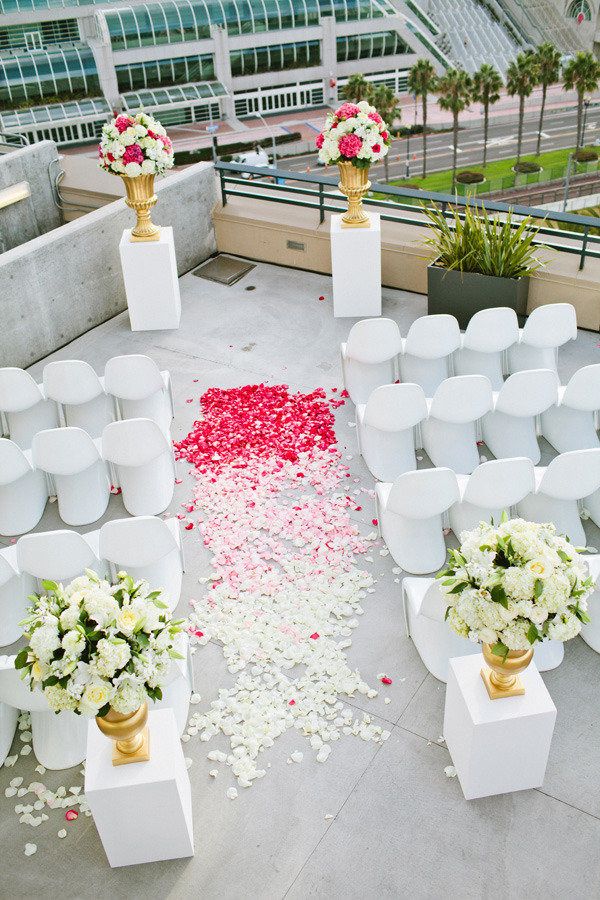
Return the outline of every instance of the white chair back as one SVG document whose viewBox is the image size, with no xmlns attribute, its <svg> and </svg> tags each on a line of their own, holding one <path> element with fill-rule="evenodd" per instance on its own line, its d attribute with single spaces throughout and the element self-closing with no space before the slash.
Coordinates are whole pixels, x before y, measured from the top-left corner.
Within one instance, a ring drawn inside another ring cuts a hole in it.
<svg viewBox="0 0 600 900">
<path fill-rule="evenodd" d="M 393 358 L 401 351 L 401 336 L 398 326 L 395 321 L 387 318 L 377 318 L 375 319 L 365 319 L 358 322 L 352 327 L 348 336 L 346 347 L 346 352 L 348 356 L 360 362 L 370 364 L 384 361 Z"/>
<path fill-rule="evenodd" d="M 97 447 L 90 435 L 81 428 L 73 427 L 65 427 L 40 431 L 34 436 L 32 444 L 32 458 L 36 467 L 54 475 L 66 475 L 82 472 L 99 461 L 101 457 Z"/>
<path fill-rule="evenodd" d="M 39 580 L 53 580 L 64 584 L 83 574 L 86 568 L 92 569 L 102 576 L 106 571 L 106 564 L 100 561 L 82 535 L 77 532 L 65 529 L 26 535 L 20 538 L 16 545 L 17 553 L 17 564 L 20 571 L 27 573 Z"/>
<path fill-rule="evenodd" d="M 28 473 L 32 471 L 32 466 L 22 449 L 14 442 L 6 438 L 0 438 L 0 486 L 11 484 Z"/>
<path fill-rule="evenodd" d="M 563 500 L 581 499 L 595 492 L 600 486 L 600 448 L 576 450 L 561 454 L 553 459 L 546 468 L 538 487 L 538 492 L 553 498 Z"/>
<path fill-rule="evenodd" d="M 429 412 L 429 416 L 448 422 L 459 423 L 472 422 L 480 418 L 487 412 L 492 409 L 493 404 L 492 389 L 489 379 L 482 375 L 461 375 L 448 378 L 439 385 L 433 398 Z"/>
<path fill-rule="evenodd" d="M 471 317 L 463 337 L 462 344 L 463 348 L 485 353 L 499 352 L 505 350 L 518 340 L 519 332 L 518 319 L 515 311 L 509 307 L 499 307 L 480 310 Z"/>
<path fill-rule="evenodd" d="M 0 647 L 7 646 L 18 640 L 22 635 L 22 629 L 19 623 L 25 618 L 26 612 L 30 604 L 28 597 L 36 588 L 35 580 L 30 576 L 17 570 L 15 547 L 0 551 Z"/>
<path fill-rule="evenodd" d="M 19 671 L 14 668 L 15 656 L 0 656 L 0 702 L 24 711 L 40 711 L 51 712 L 42 690 L 31 691 L 28 682 L 21 679 Z"/>
<path fill-rule="evenodd" d="M 142 516 L 133 518 L 113 520 L 104 524 L 100 529 L 99 550 L 101 557 L 111 562 L 118 563 L 127 569 L 132 568 L 146 567 L 162 559 L 175 550 L 179 551 L 179 547 L 173 533 L 164 520 L 153 516 Z"/>
<path fill-rule="evenodd" d="M 28 409 L 44 399 L 39 387 L 30 374 L 22 369 L 15 367 L 0 368 L 0 409 L 4 412 L 18 412 Z"/>
<path fill-rule="evenodd" d="M 431 620 L 440 622 L 444 621 L 446 609 L 448 605 L 447 601 L 440 588 L 440 584 L 438 580 L 433 580 L 429 586 L 424 596 L 419 610 L 419 614 Z"/>
<path fill-rule="evenodd" d="M 574 409 L 593 412 L 600 409 L 600 363 L 581 367 L 572 376 L 567 384 L 560 404 Z"/>
<path fill-rule="evenodd" d="M 463 496 L 463 501 L 485 509 L 504 509 L 516 504 L 534 489 L 534 469 L 532 461 L 524 456 L 506 459 L 492 460 L 480 464 L 469 477 Z"/>
<path fill-rule="evenodd" d="M 577 321 L 575 307 L 569 303 L 545 304 L 534 309 L 527 319 L 522 333 L 521 342 L 539 348 L 556 348 L 577 337 Z"/>
<path fill-rule="evenodd" d="M 102 454 L 105 459 L 116 465 L 137 467 L 150 462 L 171 449 L 171 445 L 164 433 L 152 419 L 134 418 L 108 424 L 105 428 L 102 435 Z"/>
<path fill-rule="evenodd" d="M 103 394 L 104 390 L 98 376 L 93 368 L 86 362 L 82 360 L 62 360 L 47 363 L 43 371 L 43 382 L 46 396 L 62 404 L 71 405 L 77 405 L 88 402 Z"/>
<path fill-rule="evenodd" d="M 137 354 L 112 357 L 106 363 L 104 379 L 106 391 L 119 399 L 132 400 L 141 400 L 165 388 L 160 370 L 155 361 L 148 356 Z"/>
<path fill-rule="evenodd" d="M 374 390 L 370 396 L 365 408 L 364 420 L 365 424 L 383 431 L 397 431 L 413 427 L 427 416 L 427 405 L 424 393 L 418 384 L 404 383 L 385 385 Z"/>
<path fill-rule="evenodd" d="M 442 514 L 455 502 L 459 499 L 459 490 L 456 475 L 450 468 L 433 468 L 403 473 L 394 483 L 390 491 L 387 508 L 392 512 L 410 519 L 425 519 Z"/>
<path fill-rule="evenodd" d="M 453 316 L 447 314 L 426 315 L 417 319 L 411 325 L 405 342 L 404 353 L 424 359 L 435 359 L 447 356 L 455 351 L 460 345 L 460 331 L 457 319 Z"/>
<path fill-rule="evenodd" d="M 516 417 L 529 417 L 538 415 L 557 401 L 559 383 L 557 373 L 549 369 L 530 369 L 512 374 L 506 381 L 498 394 L 494 410 Z"/>
</svg>

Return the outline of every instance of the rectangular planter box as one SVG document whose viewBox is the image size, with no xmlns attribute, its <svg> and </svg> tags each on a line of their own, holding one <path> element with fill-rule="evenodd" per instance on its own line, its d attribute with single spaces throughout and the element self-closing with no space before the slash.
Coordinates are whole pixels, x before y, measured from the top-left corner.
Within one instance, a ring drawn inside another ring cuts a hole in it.
<svg viewBox="0 0 600 900">
<path fill-rule="evenodd" d="M 427 269 L 428 277 L 428 314 L 444 313 L 454 315 L 458 320 L 461 329 L 466 328 L 471 317 L 479 310 L 498 307 L 510 307 L 520 316 L 526 315 L 529 284 L 529 278 L 513 279 L 445 269 L 434 264 L 430 264 Z"/>
</svg>

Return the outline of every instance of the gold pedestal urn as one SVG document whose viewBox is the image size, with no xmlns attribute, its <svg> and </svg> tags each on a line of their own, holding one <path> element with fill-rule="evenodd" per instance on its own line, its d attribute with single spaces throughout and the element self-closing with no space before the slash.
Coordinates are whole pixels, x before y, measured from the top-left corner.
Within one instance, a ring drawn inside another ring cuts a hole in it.
<svg viewBox="0 0 600 900">
<path fill-rule="evenodd" d="M 528 650 L 509 651 L 506 659 L 492 652 L 492 645 L 483 642 L 482 649 L 484 659 L 490 668 L 481 670 L 481 676 L 487 689 L 489 697 L 493 700 L 525 694 L 525 689 L 518 675 L 527 668 L 533 657 L 533 647 Z"/>
<path fill-rule="evenodd" d="M 127 192 L 126 204 L 136 212 L 137 222 L 131 233 L 131 242 L 160 240 L 160 228 L 152 222 L 150 213 L 152 208 L 157 203 L 157 198 L 154 192 L 154 182 L 155 176 L 150 174 L 131 177 L 126 175 L 121 175 Z"/>
<path fill-rule="evenodd" d="M 340 174 L 339 190 L 348 198 L 348 210 L 342 217 L 342 227 L 370 227 L 370 219 L 363 209 L 362 200 L 371 186 L 368 176 L 368 168 L 358 168 L 350 162 L 337 162 Z"/>
<path fill-rule="evenodd" d="M 148 706 L 145 701 L 136 711 L 128 714 L 119 713 L 111 708 L 105 717 L 96 717 L 97 725 L 103 734 L 115 741 L 112 759 L 113 766 L 150 760 L 149 744 L 148 719 Z"/>
</svg>

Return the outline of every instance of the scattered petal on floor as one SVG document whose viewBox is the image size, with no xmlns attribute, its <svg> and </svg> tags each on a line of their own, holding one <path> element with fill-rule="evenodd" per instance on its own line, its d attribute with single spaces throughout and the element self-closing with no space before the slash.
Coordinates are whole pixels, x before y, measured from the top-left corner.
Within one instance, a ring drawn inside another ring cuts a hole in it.
<svg viewBox="0 0 600 900">
<path fill-rule="evenodd" d="M 26 843 L 24 849 L 24 855 L 26 856 L 30 856 L 36 853 L 37 849 L 37 845 L 32 843 Z"/>
<path fill-rule="evenodd" d="M 444 768 L 444 772 L 447 777 L 451 778 L 456 777 L 457 773 L 455 768 L 453 765 L 449 765 Z"/>
<path fill-rule="evenodd" d="M 67 833 L 66 829 L 62 828 L 64 829 L 60 829 L 57 833 L 58 838 L 64 839 L 67 835 Z"/>
</svg>

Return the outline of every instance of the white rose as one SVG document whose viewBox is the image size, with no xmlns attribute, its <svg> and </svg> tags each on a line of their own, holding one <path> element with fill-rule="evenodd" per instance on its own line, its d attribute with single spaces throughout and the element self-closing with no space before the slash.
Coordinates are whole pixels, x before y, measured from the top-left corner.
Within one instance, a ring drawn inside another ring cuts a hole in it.
<svg viewBox="0 0 600 900">
<path fill-rule="evenodd" d="M 73 656 L 77 656 L 85 648 L 86 642 L 85 637 L 78 630 L 70 630 L 62 637 L 61 645 L 68 655 Z"/>
<path fill-rule="evenodd" d="M 125 165 L 125 174 L 130 177 L 136 177 L 142 174 L 142 166 L 138 163 L 132 162 Z"/>
<path fill-rule="evenodd" d="M 79 706 L 81 714 L 91 717 L 97 715 L 98 711 L 107 704 L 111 702 L 114 690 L 108 681 L 101 680 L 96 680 L 86 686 L 81 699 Z"/>
<path fill-rule="evenodd" d="M 145 159 L 141 165 L 142 173 L 145 174 L 156 174 L 156 166 L 154 162 L 150 159 Z"/>
<path fill-rule="evenodd" d="M 30 648 L 38 659 L 42 662 L 47 662 L 52 658 L 54 651 L 60 647 L 60 639 L 58 629 L 52 625 L 45 625 L 36 629 L 31 636 L 30 641 Z"/>
<path fill-rule="evenodd" d="M 116 623 L 117 629 L 127 636 L 129 636 L 133 634 L 140 620 L 139 612 L 131 606 L 124 606 L 119 612 L 117 616 Z"/>
</svg>

